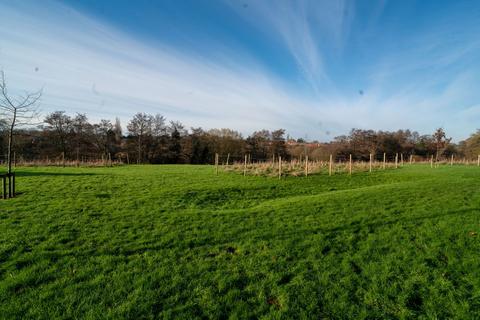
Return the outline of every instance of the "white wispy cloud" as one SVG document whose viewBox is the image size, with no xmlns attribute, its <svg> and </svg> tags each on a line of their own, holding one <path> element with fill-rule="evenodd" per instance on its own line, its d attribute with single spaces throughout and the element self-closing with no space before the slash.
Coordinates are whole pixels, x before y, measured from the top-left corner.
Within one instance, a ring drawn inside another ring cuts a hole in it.
<svg viewBox="0 0 480 320">
<path fill-rule="evenodd" d="M 237 56 L 232 56 L 227 66 L 195 56 L 185 54 L 169 47 L 149 47 L 116 30 L 60 5 L 49 3 L 48 12 L 38 12 L 34 14 L 26 7 L 22 13 L 18 8 L 2 7 L 0 17 L 3 25 L 0 32 L 0 64 L 5 70 L 12 85 L 18 88 L 30 88 L 44 86 L 43 109 L 47 112 L 56 109 L 84 112 L 96 118 L 118 115 L 125 120 L 134 113 L 140 111 L 161 113 L 172 119 L 179 119 L 189 125 L 201 125 L 207 127 L 233 127 L 246 132 L 264 127 L 273 128 L 286 125 L 301 110 L 306 108 L 285 93 L 281 83 L 268 75 L 260 65 L 252 65 L 251 61 L 246 65 L 236 61 Z"/>
<path fill-rule="evenodd" d="M 322 51 L 328 43 L 330 50 L 335 49 L 339 55 L 343 47 L 343 43 L 348 35 L 350 24 L 353 18 L 353 2 L 348 0 L 330 1 L 319 0 L 315 1 L 304 0 L 294 1 L 254 1 L 246 8 L 235 1 L 226 1 L 244 20 L 255 26 L 270 37 L 278 38 L 284 45 L 294 59 L 299 68 L 305 76 L 308 82 L 317 93 L 323 93 L 329 90 L 335 89 L 328 74 L 324 53 Z"/>
<path fill-rule="evenodd" d="M 428 35 L 415 41 L 418 45 L 407 52 L 388 53 L 379 61 L 366 68 L 364 78 L 369 80 L 363 95 L 342 92 L 341 85 L 332 80 L 327 65 L 324 41 L 341 56 L 349 36 L 354 15 L 354 5 L 348 1 L 300 1 L 258 1 L 244 13 L 242 8 L 232 7 L 239 15 L 269 37 L 277 39 L 289 52 L 308 82 L 316 89 L 316 96 L 301 96 L 287 80 L 276 77 L 250 53 L 237 48 L 226 48 L 220 44 L 211 50 L 218 53 L 210 58 L 160 44 L 150 45 L 103 23 L 56 2 L 25 2 L 0 4 L 0 67 L 6 71 L 10 85 L 17 89 L 34 89 L 44 87 L 42 109 L 45 113 L 56 110 L 87 113 L 93 119 L 120 117 L 124 123 L 136 112 L 160 113 L 171 119 L 180 120 L 188 126 L 217 127 L 230 127 L 246 133 L 263 128 L 285 128 L 293 135 L 325 140 L 346 132 L 352 127 L 394 130 L 407 127 L 428 131 L 441 124 L 451 130 L 455 138 L 463 138 L 475 129 L 474 119 L 479 119 L 477 94 L 471 83 L 479 83 L 476 71 L 463 68 L 447 73 L 444 69 L 478 52 L 478 42 L 461 40 L 470 44 L 444 50 L 439 55 L 430 53 L 443 44 L 438 34 Z M 442 78 L 423 76 L 421 80 L 395 81 L 398 77 L 423 71 L 433 71 Z M 422 52 L 436 59 L 419 56 Z M 396 84 L 395 90 L 390 89 L 392 81 Z M 457 105 L 459 112 L 453 114 Z"/>
</svg>

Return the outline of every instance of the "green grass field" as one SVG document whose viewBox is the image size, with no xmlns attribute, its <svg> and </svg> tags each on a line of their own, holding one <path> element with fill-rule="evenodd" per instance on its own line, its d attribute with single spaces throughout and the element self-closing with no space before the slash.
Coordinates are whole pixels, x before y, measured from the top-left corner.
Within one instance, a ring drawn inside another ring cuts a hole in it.
<svg viewBox="0 0 480 320">
<path fill-rule="evenodd" d="M 17 190 L 22 193 L 13 200 L 0 200 L 0 318 L 10 319 L 99 318 L 119 319 L 168 318 L 229 318 L 233 319 L 328 318 L 343 319 L 382 318 L 469 319 L 480 318 L 480 167 L 445 166 L 435 169 L 421 165 L 371 173 L 360 173 L 351 177 L 319 175 L 282 179 L 243 176 L 235 173 L 221 173 L 216 177 L 211 166 L 172 165 L 168 166 L 137 166 L 106 168 L 17 168 Z"/>
</svg>

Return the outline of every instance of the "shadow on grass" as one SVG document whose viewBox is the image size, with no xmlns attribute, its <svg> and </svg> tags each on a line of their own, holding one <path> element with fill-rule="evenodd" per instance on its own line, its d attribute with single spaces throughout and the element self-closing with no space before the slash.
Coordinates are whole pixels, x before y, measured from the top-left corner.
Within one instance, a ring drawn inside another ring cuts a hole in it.
<svg viewBox="0 0 480 320">
<path fill-rule="evenodd" d="M 425 221 L 433 219 L 441 219 L 456 216 L 460 217 L 466 215 L 479 212 L 480 208 L 469 208 L 467 209 L 452 210 L 442 214 L 430 214 L 393 218 L 387 220 L 375 218 L 370 219 L 367 221 L 363 220 L 353 221 L 349 223 L 345 223 L 339 226 L 332 226 L 330 227 L 324 226 L 294 231 L 296 232 L 285 232 L 274 235 L 270 233 L 266 233 L 262 235 L 249 235 L 248 237 L 259 241 L 286 240 L 300 235 L 303 237 L 318 234 L 324 234 L 327 239 L 333 239 L 345 232 L 355 234 L 363 230 L 369 230 L 369 233 L 375 233 L 378 229 L 398 224 L 403 224 L 412 227 L 417 227 Z M 237 242 L 237 239 L 232 240 Z"/>
<path fill-rule="evenodd" d="M 275 234 L 271 232 L 264 232 L 260 235 L 253 234 L 246 232 L 239 235 L 232 235 L 222 239 L 214 238 L 210 236 L 200 237 L 191 241 L 179 242 L 176 238 L 163 242 L 153 240 L 141 243 L 136 246 L 130 247 L 131 243 L 123 242 L 113 248 L 109 248 L 100 252 L 97 250 L 88 250 L 82 253 L 76 252 L 68 252 L 63 255 L 81 255 L 90 256 L 113 255 L 126 255 L 124 256 L 143 254 L 146 252 L 155 252 L 168 249 L 185 250 L 194 248 L 213 247 L 224 247 L 227 253 L 233 254 L 231 247 L 232 242 L 237 243 L 254 240 L 259 242 L 280 241 L 296 239 L 300 241 L 306 237 L 317 234 L 321 234 L 325 235 L 325 240 L 337 242 L 337 237 L 344 237 L 343 232 L 349 232 L 355 234 L 360 231 L 359 227 L 368 228 L 370 233 L 377 232 L 378 228 L 387 227 L 399 223 L 407 223 L 410 227 L 411 225 L 432 219 L 443 218 L 451 216 L 461 216 L 473 213 L 478 212 L 479 208 L 473 208 L 471 209 L 461 209 L 438 215 L 423 215 L 415 217 L 408 217 L 393 219 L 390 221 L 381 222 L 377 221 L 364 222 L 356 221 L 350 224 L 340 226 L 328 227 L 321 227 L 299 230 L 295 232 L 282 232 Z M 340 254 L 342 252 L 328 246 L 321 251 L 324 255 L 331 251 Z"/>
<path fill-rule="evenodd" d="M 59 257 L 70 256 L 80 257 L 105 256 L 105 255 L 116 256 L 121 255 L 126 256 L 143 254 L 146 252 L 158 252 L 162 250 L 188 250 L 194 248 L 219 248 L 223 247 L 226 252 L 230 254 L 236 254 L 236 249 L 232 247 L 232 243 L 240 243 L 253 240 L 259 243 L 264 242 L 282 241 L 296 239 L 302 242 L 306 237 L 322 233 L 325 237 L 325 241 L 332 241 L 341 240 L 344 236 L 343 232 L 349 232 L 354 235 L 362 230 L 369 229 L 368 233 L 375 233 L 380 228 L 388 227 L 400 223 L 410 227 L 415 227 L 416 224 L 433 219 L 440 219 L 455 216 L 461 217 L 470 214 L 478 212 L 480 208 L 470 208 L 452 211 L 442 214 L 429 214 L 410 217 L 401 217 L 392 219 L 388 221 L 378 221 L 378 219 L 372 219 L 369 221 L 357 221 L 339 226 L 330 226 L 317 227 L 309 229 L 300 229 L 294 232 L 275 232 L 275 234 L 266 230 L 257 229 L 253 231 L 262 233 L 257 235 L 250 232 L 243 232 L 236 234 L 227 234 L 222 238 L 218 238 L 207 235 L 194 239 L 179 242 L 177 238 L 173 238 L 166 241 L 161 241 L 153 239 L 147 239 L 141 243 L 132 244 L 130 240 L 124 240 L 117 243 L 113 247 L 103 248 L 101 251 L 95 248 L 82 250 L 71 250 L 60 252 L 52 252 L 44 251 L 48 255 L 53 254 Z M 325 242 L 328 245 L 321 251 L 324 255 L 330 252 L 343 253 L 330 246 L 333 244 Z M 109 198 L 111 195 L 103 194 L 99 194 L 95 197 L 102 198 Z M 102 214 L 95 213 L 88 216 L 91 217 L 102 217 Z M 178 226 L 180 231 L 183 226 Z M 73 237 L 72 242 L 76 240 Z M 189 225 L 193 222 L 189 221 Z"/>
</svg>

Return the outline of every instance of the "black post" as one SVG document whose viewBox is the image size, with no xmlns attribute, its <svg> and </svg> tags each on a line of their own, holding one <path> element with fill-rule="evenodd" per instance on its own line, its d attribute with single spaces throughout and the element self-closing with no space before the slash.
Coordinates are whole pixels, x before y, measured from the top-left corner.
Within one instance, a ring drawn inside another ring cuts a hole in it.
<svg viewBox="0 0 480 320">
<path fill-rule="evenodd" d="M 6 175 L 4 176 L 2 176 L 3 184 L 3 198 L 6 199 L 7 199 L 6 181 Z"/>
<path fill-rule="evenodd" d="M 9 198 L 12 198 L 12 181 L 11 177 L 12 178 L 11 174 L 8 174 L 8 188 Z"/>
<path fill-rule="evenodd" d="M 13 190 L 13 196 L 14 198 L 16 194 L 15 189 L 15 173 L 12 173 L 13 177 L 12 175 L 13 180 L 12 178 L 13 184 L 12 188 Z"/>
</svg>

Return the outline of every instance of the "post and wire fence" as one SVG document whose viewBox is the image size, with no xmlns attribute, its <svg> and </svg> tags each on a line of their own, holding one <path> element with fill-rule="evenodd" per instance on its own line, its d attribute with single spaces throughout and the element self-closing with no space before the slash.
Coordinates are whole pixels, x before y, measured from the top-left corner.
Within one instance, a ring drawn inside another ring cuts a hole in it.
<svg viewBox="0 0 480 320">
<path fill-rule="evenodd" d="M 303 176 L 307 177 L 313 174 L 327 174 L 331 176 L 338 174 L 347 174 L 351 176 L 356 173 L 366 172 L 371 173 L 386 170 L 399 169 L 407 165 L 424 165 L 433 168 L 437 168 L 441 166 L 451 166 L 456 165 L 475 166 L 480 167 L 480 155 L 474 158 L 456 158 L 453 154 L 449 157 L 438 158 L 434 155 L 418 156 L 418 155 L 398 153 L 390 154 L 386 153 L 378 154 L 369 153 L 368 158 L 362 157 L 356 157 L 352 154 L 346 155 L 336 155 L 330 154 L 319 159 L 313 159 L 307 155 L 296 158 L 291 157 L 287 158 L 280 155 L 275 155 L 270 157 L 260 158 L 252 157 L 252 154 L 236 155 L 228 154 L 226 157 L 217 153 L 215 155 L 215 174 L 218 175 L 219 170 L 223 169 L 224 172 L 240 172 L 245 176 L 274 176 L 280 178 L 290 176 Z"/>
<path fill-rule="evenodd" d="M 480 155 L 474 157 L 459 157 L 453 154 L 448 157 L 439 157 L 432 154 L 423 156 L 399 153 L 391 154 L 386 153 L 378 154 L 369 153 L 368 157 L 356 157 L 352 154 L 344 155 L 338 155 L 330 154 L 315 158 L 307 154 L 296 157 L 277 155 L 261 158 L 256 157 L 249 153 L 241 154 L 224 154 L 215 153 L 213 161 L 215 168 L 215 175 L 219 175 L 220 170 L 227 172 L 241 172 L 245 176 L 274 176 L 280 178 L 290 176 L 306 176 L 325 173 L 330 176 L 338 174 L 346 174 L 351 175 L 362 172 L 371 172 L 390 169 L 398 169 L 407 165 L 419 164 L 428 165 L 432 168 L 437 168 L 441 166 L 449 166 L 460 165 L 480 167 Z M 41 159 L 19 155 L 13 152 L 12 163 L 14 171 L 17 167 L 40 166 L 75 167 L 94 167 L 130 164 L 130 157 L 128 153 L 120 153 L 112 157 L 111 153 L 79 155 L 78 151 L 75 158 L 67 158 L 64 153 L 52 157 L 47 156 Z M 15 172 L 0 174 L 2 198 L 15 198 Z M 0 156 L 0 166 L 7 168 L 7 156 Z M 404 161 L 405 157 L 409 160 Z"/>
<path fill-rule="evenodd" d="M 12 167 L 16 168 L 17 166 L 22 167 L 51 166 L 58 167 L 78 167 L 82 166 L 89 167 L 112 166 L 124 164 L 130 164 L 129 155 L 125 153 L 117 154 L 114 156 L 110 153 L 100 154 L 84 154 L 82 155 L 78 153 L 76 155 L 68 157 L 63 153 L 53 154 L 49 156 L 40 157 L 20 155 L 22 154 L 13 153 L 12 158 Z M 7 163 L 7 155 L 0 155 L 0 167 L 6 167 Z"/>
</svg>

